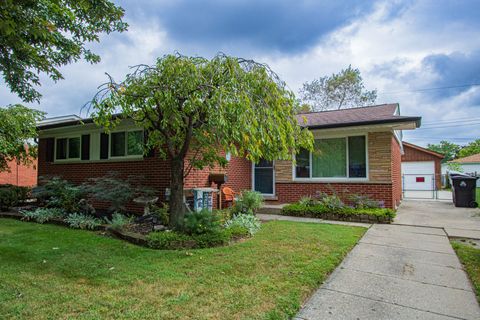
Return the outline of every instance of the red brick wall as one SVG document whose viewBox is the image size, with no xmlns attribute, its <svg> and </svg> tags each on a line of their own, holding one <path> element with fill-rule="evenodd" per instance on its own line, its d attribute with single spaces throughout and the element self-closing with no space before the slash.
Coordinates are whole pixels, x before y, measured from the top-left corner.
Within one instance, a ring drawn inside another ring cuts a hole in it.
<svg viewBox="0 0 480 320">
<path fill-rule="evenodd" d="M 435 179 L 437 188 L 440 189 L 441 187 L 441 158 L 434 155 L 409 146 L 406 144 L 404 144 L 404 155 L 402 155 L 401 162 L 428 161 L 434 161 Z"/>
<path fill-rule="evenodd" d="M 301 183 L 293 182 L 291 183 L 276 183 L 276 193 L 278 197 L 278 203 L 288 203 L 297 201 L 304 196 L 314 196 L 317 191 L 325 192 L 330 195 L 334 192 L 342 198 L 342 200 L 348 203 L 348 194 L 358 194 L 367 195 L 373 199 L 384 202 L 384 206 L 388 208 L 393 208 L 394 206 L 392 202 L 392 184 L 356 183 Z"/>
<path fill-rule="evenodd" d="M 402 199 L 402 187 L 401 164 L 401 158 L 402 158 L 400 145 L 396 139 L 392 136 L 391 149 L 391 157 L 392 157 L 391 161 L 392 183 L 392 199 L 394 207 L 398 207 Z"/>
<path fill-rule="evenodd" d="M 158 191 L 159 201 L 165 201 L 165 189 L 170 187 L 170 165 L 168 160 L 163 160 L 157 157 L 145 158 L 141 160 L 117 161 L 104 161 L 55 164 L 46 162 L 46 153 L 45 140 L 40 138 L 39 145 L 38 176 L 59 176 L 75 184 L 80 184 L 86 181 L 90 178 L 100 177 L 105 175 L 110 172 L 118 172 L 123 179 L 131 176 L 135 177 L 141 181 L 142 185 L 150 187 Z M 226 168 L 215 167 L 214 169 L 208 167 L 201 170 L 192 170 L 189 175 L 185 178 L 185 188 L 204 187 L 210 187 L 208 179 L 210 172 L 226 172 L 228 177 L 228 181 L 226 185 L 237 191 L 251 188 L 251 162 L 241 157 L 232 157 Z M 128 209 L 137 212 L 142 212 L 142 207 L 131 204 Z M 96 203 L 99 208 L 106 209 L 106 204 Z"/>
<path fill-rule="evenodd" d="M 20 186 L 35 186 L 37 183 L 37 160 L 33 160 L 31 164 L 27 165 L 19 164 L 15 161 L 9 161 L 9 171 L 0 172 L 0 184 L 10 184 Z"/>
</svg>

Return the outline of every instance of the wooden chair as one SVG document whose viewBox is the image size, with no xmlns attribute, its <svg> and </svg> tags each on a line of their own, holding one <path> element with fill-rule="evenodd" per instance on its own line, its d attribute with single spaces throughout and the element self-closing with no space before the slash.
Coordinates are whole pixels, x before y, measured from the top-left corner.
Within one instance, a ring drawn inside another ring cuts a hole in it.
<svg viewBox="0 0 480 320">
<path fill-rule="evenodd" d="M 235 201 L 235 194 L 234 190 L 228 187 L 224 187 L 222 190 L 227 207 L 229 207 L 233 205 Z"/>
</svg>

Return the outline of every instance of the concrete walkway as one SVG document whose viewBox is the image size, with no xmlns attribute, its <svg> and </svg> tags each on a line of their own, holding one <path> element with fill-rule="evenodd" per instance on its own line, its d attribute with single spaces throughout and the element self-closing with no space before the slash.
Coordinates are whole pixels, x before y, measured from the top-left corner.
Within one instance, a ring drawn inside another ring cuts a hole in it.
<svg viewBox="0 0 480 320">
<path fill-rule="evenodd" d="M 452 248 L 445 232 L 440 228 L 403 226 L 397 225 L 374 225 L 367 232 L 354 249 L 321 287 L 313 295 L 297 315 L 296 319 L 474 319 L 480 319 L 480 309 L 468 278 Z"/>
</svg>

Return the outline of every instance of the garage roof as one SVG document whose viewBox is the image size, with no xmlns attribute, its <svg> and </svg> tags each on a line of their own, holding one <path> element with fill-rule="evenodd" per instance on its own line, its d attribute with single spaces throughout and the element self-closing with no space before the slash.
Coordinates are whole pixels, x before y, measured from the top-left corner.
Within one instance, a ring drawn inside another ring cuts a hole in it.
<svg viewBox="0 0 480 320">
<path fill-rule="evenodd" d="M 443 159 L 445 156 L 443 154 L 427 149 L 414 144 L 410 143 L 404 141 L 403 144 L 404 146 L 412 148 L 421 152 L 423 152 L 437 157 L 441 159 Z"/>
<path fill-rule="evenodd" d="M 480 153 L 473 155 L 451 161 L 451 162 L 462 163 L 480 163 Z"/>
</svg>

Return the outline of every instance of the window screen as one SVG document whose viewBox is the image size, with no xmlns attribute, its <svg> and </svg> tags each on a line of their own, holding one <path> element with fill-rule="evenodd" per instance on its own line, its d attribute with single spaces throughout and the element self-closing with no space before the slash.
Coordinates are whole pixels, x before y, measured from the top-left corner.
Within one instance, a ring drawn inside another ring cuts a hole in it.
<svg viewBox="0 0 480 320">
<path fill-rule="evenodd" d="M 310 155 L 309 151 L 305 149 L 301 149 L 299 153 L 296 156 L 296 164 L 295 173 L 297 178 L 309 178 L 310 176 Z"/>
<path fill-rule="evenodd" d="M 125 132 L 117 132 L 111 134 L 111 155 L 112 157 L 121 156 L 125 156 Z"/>
<path fill-rule="evenodd" d="M 75 159 L 80 158 L 80 139 L 79 137 L 77 138 L 69 138 L 68 141 L 68 158 L 70 158 Z"/>
<path fill-rule="evenodd" d="M 349 169 L 349 177 L 366 177 L 366 155 L 365 140 L 365 136 L 352 136 L 348 138 L 348 147 Z"/>
<path fill-rule="evenodd" d="M 67 157 L 67 138 L 56 139 L 56 159 L 60 160 L 68 158 Z"/>
</svg>

